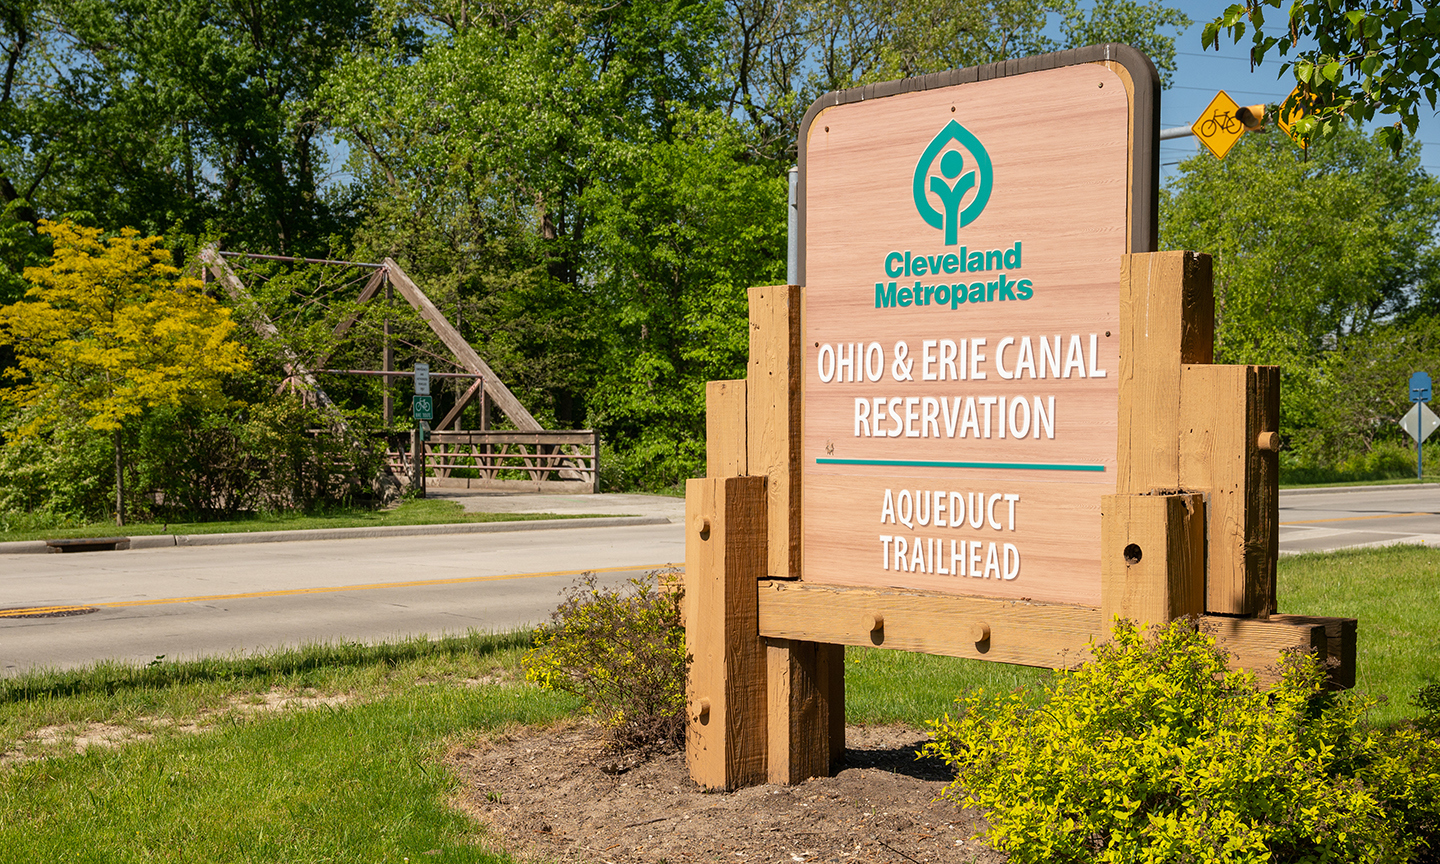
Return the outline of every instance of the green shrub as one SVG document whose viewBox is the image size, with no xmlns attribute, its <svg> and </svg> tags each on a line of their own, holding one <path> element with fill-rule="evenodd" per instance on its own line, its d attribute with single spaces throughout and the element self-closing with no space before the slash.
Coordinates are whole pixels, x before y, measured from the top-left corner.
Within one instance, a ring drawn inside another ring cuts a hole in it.
<svg viewBox="0 0 1440 864">
<path fill-rule="evenodd" d="M 1376 443 L 1369 451 L 1355 454 L 1333 463 L 1318 464 L 1313 461 L 1287 455 L 1282 456 L 1280 478 L 1282 483 L 1296 485 L 1393 480 L 1416 477 L 1417 455 L 1413 442 L 1398 440 L 1387 440 Z M 1440 448 L 1428 443 L 1425 447 L 1425 466 L 1431 477 L 1437 465 L 1436 459 L 1440 457 Z"/>
<path fill-rule="evenodd" d="M 1414 705 L 1422 710 L 1423 714 L 1416 722 L 1416 726 L 1424 732 L 1432 736 L 1440 736 L 1440 684 L 1431 684 L 1421 688 L 1412 701 Z"/>
<path fill-rule="evenodd" d="M 594 573 L 585 574 L 565 592 L 563 602 L 552 614 L 551 626 L 536 630 L 533 649 L 523 658 L 527 679 L 547 689 L 571 693 L 581 697 L 606 728 L 611 745 L 617 749 L 667 748 L 684 742 L 685 681 L 688 663 L 681 614 L 682 591 L 678 590 L 676 571 L 653 571 L 627 583 L 628 588 L 600 588 Z"/>
<path fill-rule="evenodd" d="M 1440 744 L 1411 726 L 1385 732 L 1364 726 L 1363 717 L 1373 701 L 1353 693 L 1327 693 L 1320 667 L 1307 654 L 1287 658 L 1277 685 L 1261 690 L 1250 673 L 1227 671 L 1225 654 L 1190 622 L 1177 622 L 1148 639 L 1131 624 L 1120 622 L 1111 642 L 1092 647 L 1093 661 L 1057 675 L 1038 700 L 1020 692 L 997 696 L 978 693 L 959 699 L 960 716 L 932 722 L 934 739 L 924 752 L 942 757 L 958 771 L 945 796 L 988 812 L 990 842 L 1016 862 L 1402 862 L 1427 853 L 1440 803 Z"/>
</svg>

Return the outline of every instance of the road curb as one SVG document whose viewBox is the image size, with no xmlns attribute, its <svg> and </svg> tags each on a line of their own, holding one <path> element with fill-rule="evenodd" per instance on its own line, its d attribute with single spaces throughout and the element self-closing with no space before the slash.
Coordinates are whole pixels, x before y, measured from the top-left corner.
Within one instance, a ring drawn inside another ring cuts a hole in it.
<svg viewBox="0 0 1440 864">
<path fill-rule="evenodd" d="M 131 550 L 186 546 L 212 546 L 283 542 L 487 533 L 671 524 L 671 520 L 660 516 L 634 516 L 471 523 L 449 523 L 429 525 L 365 527 L 187 535 L 149 535 L 129 538 Z M 48 554 L 51 550 L 44 540 L 14 541 L 0 543 L 0 555 L 23 554 Z"/>
<path fill-rule="evenodd" d="M 1320 494 L 1330 494 L 1355 491 L 1401 490 L 1440 490 L 1440 483 L 1403 483 L 1362 486 L 1346 486 L 1312 487 L 1290 489 L 1282 488 L 1278 492 L 1284 496 Z"/>
</svg>

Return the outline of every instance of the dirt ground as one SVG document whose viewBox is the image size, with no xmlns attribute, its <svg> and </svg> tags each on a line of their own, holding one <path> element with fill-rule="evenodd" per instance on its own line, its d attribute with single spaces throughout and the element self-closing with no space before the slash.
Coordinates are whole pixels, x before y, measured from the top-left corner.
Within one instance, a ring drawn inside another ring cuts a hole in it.
<svg viewBox="0 0 1440 864">
<path fill-rule="evenodd" d="M 488 826 L 498 845 L 523 860 L 615 864 L 688 864 L 692 862 L 771 862 L 789 864 L 820 862 L 888 862 L 895 864 L 988 864 L 1005 860 L 974 837 L 985 825 L 978 814 L 937 798 L 949 779 L 943 765 L 913 757 L 926 736 L 904 726 L 848 727 L 845 764 L 836 777 L 815 779 L 793 787 L 766 785 L 725 794 L 704 792 L 690 780 L 680 752 L 637 763 L 603 755 L 593 725 L 573 724 L 545 729 L 519 729 L 497 738 L 456 748 L 447 759 L 463 783 L 455 804 Z"/>
</svg>

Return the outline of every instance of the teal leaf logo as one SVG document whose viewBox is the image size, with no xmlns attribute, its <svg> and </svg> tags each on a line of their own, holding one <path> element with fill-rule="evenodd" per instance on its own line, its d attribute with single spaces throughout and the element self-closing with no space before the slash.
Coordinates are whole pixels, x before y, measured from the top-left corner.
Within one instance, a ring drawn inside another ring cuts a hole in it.
<svg viewBox="0 0 1440 864">
<path fill-rule="evenodd" d="M 958 229 L 973 222 L 980 214 L 988 202 L 993 184 L 993 167 L 988 153 L 975 135 L 952 119 L 929 144 L 916 165 L 913 182 L 914 203 L 920 216 L 931 226 L 945 231 L 945 245 L 958 245 Z M 938 199 L 941 209 L 935 208 L 931 193 Z"/>
</svg>

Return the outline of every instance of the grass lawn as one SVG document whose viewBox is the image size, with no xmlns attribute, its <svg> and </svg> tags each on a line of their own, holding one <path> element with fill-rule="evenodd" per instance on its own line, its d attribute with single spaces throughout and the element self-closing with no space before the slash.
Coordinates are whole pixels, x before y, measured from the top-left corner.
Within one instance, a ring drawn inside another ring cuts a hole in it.
<svg viewBox="0 0 1440 864">
<path fill-rule="evenodd" d="M 0 770 L 0 861 L 189 862 L 199 861 L 458 862 L 509 861 L 484 851 L 480 829 L 444 803 L 454 781 L 436 761 L 447 742 L 476 731 L 555 721 L 578 711 L 576 700 L 527 686 L 518 675 L 518 658 L 529 637 L 523 635 L 406 642 L 393 645 L 319 647 L 252 658 L 134 667 L 106 665 L 84 670 L 0 679 L 0 749 L 32 756 L 73 750 L 73 735 L 96 735 L 96 723 L 112 733 L 154 736 L 71 755 L 14 761 Z M 310 698 L 321 707 L 260 713 L 253 706 L 275 692 Z"/>
<path fill-rule="evenodd" d="M 1440 549 L 1407 545 L 1373 549 L 1361 549 L 1290 556 L 1279 560 L 1277 593 L 1280 613 L 1359 618 L 1357 642 L 1357 690 L 1386 699 L 1371 713 L 1374 721 L 1388 724 L 1419 713 L 1408 702 L 1422 686 L 1440 682 Z"/>
<path fill-rule="evenodd" d="M 920 727 L 927 720 L 939 718 L 952 708 L 957 695 L 972 689 L 983 688 L 988 692 L 1006 692 L 1019 688 L 1038 688 L 1054 674 L 1050 670 L 1009 664 L 871 648 L 846 647 L 846 713 L 848 722 L 865 724 L 901 722 Z"/>
<path fill-rule="evenodd" d="M 0 542 L 8 541 L 113 536 L 138 536 L 160 534 L 202 534 L 310 529 L 520 521 L 547 519 L 588 518 L 574 515 L 504 513 L 466 513 L 458 502 L 446 500 L 417 499 L 406 501 L 391 510 L 348 509 L 320 515 L 286 514 L 264 514 L 228 521 L 189 523 L 141 522 L 119 527 L 112 523 L 28 525 L 24 517 L 0 516 Z"/>
</svg>

